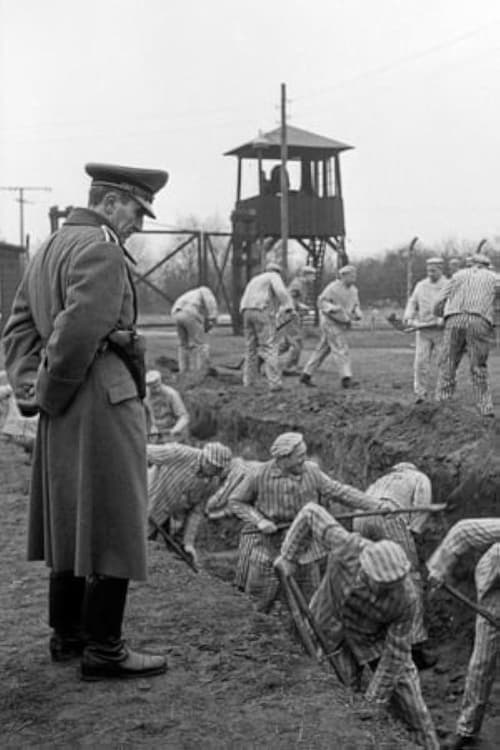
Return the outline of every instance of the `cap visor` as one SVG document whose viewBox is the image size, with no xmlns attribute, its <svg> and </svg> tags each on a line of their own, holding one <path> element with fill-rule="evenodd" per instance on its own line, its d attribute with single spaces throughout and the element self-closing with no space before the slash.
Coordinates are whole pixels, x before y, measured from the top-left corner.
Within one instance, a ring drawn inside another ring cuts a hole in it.
<svg viewBox="0 0 500 750">
<path fill-rule="evenodd" d="M 140 197 L 136 195 L 130 196 L 141 206 L 147 216 L 153 219 L 156 219 L 156 215 L 153 211 L 152 204 Z"/>
</svg>

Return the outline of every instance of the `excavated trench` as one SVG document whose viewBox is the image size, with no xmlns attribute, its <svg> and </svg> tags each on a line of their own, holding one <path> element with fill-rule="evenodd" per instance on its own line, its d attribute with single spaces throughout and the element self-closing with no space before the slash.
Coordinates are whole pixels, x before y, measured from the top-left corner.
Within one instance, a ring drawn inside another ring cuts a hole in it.
<svg viewBox="0 0 500 750">
<path fill-rule="evenodd" d="M 200 440 L 215 438 L 231 446 L 234 452 L 247 458 L 267 459 L 269 446 L 278 434 L 287 430 L 300 430 L 304 435 L 310 453 L 316 457 L 323 469 L 342 481 L 363 489 L 398 461 L 412 461 L 432 480 L 434 501 L 448 503 L 447 511 L 431 518 L 419 543 L 419 553 L 422 565 L 452 525 L 461 518 L 497 516 L 500 499 L 500 426 L 496 420 L 485 420 L 456 404 L 444 407 L 433 404 L 413 406 L 399 402 L 355 396 L 341 397 L 319 391 L 300 393 L 287 392 L 277 400 L 264 391 L 246 395 L 241 387 L 214 382 L 214 387 L 196 391 L 196 401 L 189 390 L 184 395 L 194 417 L 192 424 L 194 435 Z M 465 675 L 474 637 L 474 614 L 447 594 L 443 593 L 426 603 L 427 622 L 431 644 L 439 656 L 437 667 L 421 674 L 424 695 L 442 737 L 450 732 L 458 716 Z M 207 524 L 201 533 L 200 547 L 206 553 L 206 565 L 214 575 L 232 581 L 238 540 L 239 521 L 228 519 Z M 500 727 L 500 688 L 498 684 L 493 690 L 482 732 L 484 750 L 495 748 Z M 473 572 L 479 555 L 470 554 L 461 561 L 454 572 L 454 582 L 470 599 L 475 599 Z"/>
<path fill-rule="evenodd" d="M 185 394 L 193 419 L 193 434 L 200 439 L 216 438 L 229 445 L 235 453 L 248 458 L 267 459 L 269 446 L 276 436 L 286 430 L 300 430 L 304 435 L 310 453 L 317 457 L 323 469 L 342 481 L 364 488 L 398 461 L 412 461 L 432 479 L 434 501 L 448 503 L 448 511 L 431 519 L 420 543 L 421 560 L 426 559 L 452 524 L 461 518 L 497 515 L 500 498 L 500 426 L 495 419 L 488 422 L 455 404 L 443 407 L 432 404 L 412 406 L 393 401 L 374 400 L 353 396 L 341 398 L 321 391 L 300 395 L 289 393 L 277 400 L 264 391 L 248 395 L 239 387 L 226 384 L 223 391 L 215 381 L 214 387 L 196 391 L 196 401 L 188 390 Z M 443 635 L 469 639 L 474 617 L 447 597 L 442 597 L 429 608 L 431 635 L 438 640 Z M 207 524 L 202 533 L 201 546 L 210 552 L 236 549 L 239 525 L 235 520 Z M 455 572 L 455 579 L 464 592 L 474 597 L 473 574 L 475 559 L 470 555 L 462 561 Z M 213 571 L 225 577 L 230 577 L 232 563 L 229 555 L 228 563 L 213 563 Z"/>
</svg>

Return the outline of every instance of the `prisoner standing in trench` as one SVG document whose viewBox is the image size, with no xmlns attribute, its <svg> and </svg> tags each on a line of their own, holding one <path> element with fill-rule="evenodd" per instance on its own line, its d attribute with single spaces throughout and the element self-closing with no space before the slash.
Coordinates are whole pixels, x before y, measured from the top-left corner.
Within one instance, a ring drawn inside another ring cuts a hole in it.
<svg viewBox="0 0 500 750">
<path fill-rule="evenodd" d="M 262 465 L 261 461 L 245 459 L 241 457 L 233 457 L 228 474 L 222 481 L 220 487 L 208 498 L 205 508 L 206 516 L 212 520 L 216 520 L 226 515 L 229 498 L 239 485 L 245 480 L 249 478 L 256 469 Z M 254 541 L 254 534 L 240 534 L 238 553 L 238 559 L 234 581 L 236 587 L 243 591 L 248 575 L 248 564 Z"/>
<path fill-rule="evenodd" d="M 299 510 L 308 502 L 315 501 L 324 505 L 336 501 L 354 509 L 376 510 L 384 505 L 351 486 L 342 484 L 322 472 L 316 463 L 307 460 L 307 446 L 300 432 L 286 432 L 277 437 L 270 448 L 271 460 L 257 466 L 248 477 L 237 486 L 228 499 L 227 511 L 246 522 L 241 533 L 253 540 L 247 545 L 240 545 L 241 557 L 238 563 L 239 570 L 246 573 L 246 580 L 240 580 L 244 590 L 255 598 L 257 609 L 264 611 L 269 611 L 277 595 L 279 583 L 272 565 L 279 551 L 285 531 L 279 529 L 279 525 L 292 522 Z M 324 550 L 317 546 L 310 549 L 300 560 L 298 583 L 309 598 L 319 583 L 319 570 L 317 561 L 326 555 Z"/>
<path fill-rule="evenodd" d="M 411 563 L 410 575 L 417 593 L 417 602 L 414 626 L 412 656 L 418 668 L 428 668 L 436 662 L 436 657 L 427 647 L 427 632 L 424 622 L 424 589 L 416 545 L 416 540 L 422 533 L 429 516 L 426 512 L 418 511 L 401 516 L 371 517 L 354 521 L 353 529 L 372 539 L 381 535 L 401 544 Z M 368 487 L 366 493 L 381 500 L 391 503 L 397 508 L 426 507 L 432 503 L 432 485 L 429 477 L 411 462 L 398 462 Z"/>
<path fill-rule="evenodd" d="M 49 586 L 49 622 L 53 630 L 49 648 L 54 662 L 81 656 L 82 679 L 146 677 L 165 672 L 166 659 L 130 650 L 122 639 L 122 625 L 129 579 L 146 579 L 146 436 L 144 406 L 143 354 L 135 331 L 136 299 L 128 263 L 130 258 L 122 244 L 129 235 L 142 228 L 144 214 L 154 218 L 152 205 L 153 195 L 167 183 L 167 172 L 91 163 L 85 168 L 92 181 L 87 208 L 75 208 L 61 228 L 47 240 L 30 261 L 19 288 L 4 333 L 5 366 L 16 397 L 25 413 L 39 411 L 40 416 L 32 469 L 28 535 L 28 560 L 44 560 L 51 570 Z"/>
<path fill-rule="evenodd" d="M 411 658 L 411 640 L 416 602 L 414 586 L 409 576 L 410 564 L 401 546 L 389 540 L 374 542 L 346 530 L 325 509 L 314 503 L 308 503 L 297 515 L 283 542 L 280 555 L 274 563 L 287 575 L 293 575 L 303 545 L 312 536 L 313 542 L 330 553 L 326 572 L 310 606 L 317 623 L 328 636 L 332 649 L 336 649 L 338 659 L 342 662 L 346 676 L 351 676 L 353 685 L 359 681 L 359 673 L 366 667 L 371 676 L 365 695 L 375 719 L 390 702 L 409 727 L 416 742 L 427 750 L 439 750 L 440 746 L 431 716 L 422 695 L 418 672 Z"/>
<path fill-rule="evenodd" d="M 500 518 L 483 518 L 481 519 L 465 519 L 455 524 L 449 531 L 428 562 L 429 582 L 432 588 L 437 589 L 446 581 L 458 560 L 465 554 L 473 550 L 484 553 L 475 567 L 475 580 L 478 602 L 500 622 Z M 495 676 L 500 643 L 499 629 L 487 620 L 478 614 L 475 623 L 475 634 L 474 645 L 468 667 L 460 715 L 456 725 L 456 734 L 449 744 L 446 750 L 458 750 L 476 747 Z"/>
</svg>

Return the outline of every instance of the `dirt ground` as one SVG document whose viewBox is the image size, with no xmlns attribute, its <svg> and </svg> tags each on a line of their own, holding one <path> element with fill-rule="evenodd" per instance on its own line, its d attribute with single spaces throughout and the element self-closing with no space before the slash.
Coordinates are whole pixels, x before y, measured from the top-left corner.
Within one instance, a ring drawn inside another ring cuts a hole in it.
<svg viewBox="0 0 500 750">
<path fill-rule="evenodd" d="M 354 750 L 412 748 L 403 728 L 391 720 L 358 722 L 352 713 L 358 699 L 347 694 L 328 670 L 312 663 L 290 637 L 287 621 L 279 614 L 269 617 L 255 614 L 249 602 L 230 585 L 234 554 L 237 531 L 234 523 L 207 524 L 199 537 L 204 570 L 196 576 L 151 541 L 149 583 L 132 587 L 125 631 L 135 645 L 167 653 L 171 669 L 164 677 L 123 684 L 78 682 L 75 665 L 55 666 L 48 659 L 46 613 L 47 572 L 43 565 L 24 562 L 29 463 L 22 449 L 10 443 L 0 443 L 0 500 L 3 510 L 0 545 L 1 578 L 0 651 L 3 678 L 0 690 L 0 747 L 140 747 L 230 749 L 290 748 Z M 272 439 L 284 428 L 300 428 L 326 470 L 362 488 L 396 460 L 412 459 L 432 476 L 437 501 L 447 499 L 454 508 L 430 527 L 421 550 L 424 558 L 456 517 L 496 513 L 500 472 L 498 421 L 485 422 L 474 413 L 466 369 L 462 366 L 459 403 L 441 409 L 432 403 L 414 407 L 411 396 L 412 341 L 398 334 L 358 334 L 353 353 L 354 367 L 363 387 L 348 394 L 341 392 L 330 364 L 319 376 L 317 390 L 302 389 L 294 378 L 287 378 L 284 393 L 271 398 L 262 384 L 250 395 L 239 386 L 236 372 L 222 368 L 222 363 L 238 363 L 242 349 L 241 339 L 219 334 L 214 338 L 214 363 L 221 368 L 219 378 L 210 378 L 201 390 L 188 388 L 162 367 L 162 357 L 175 357 L 175 337 L 154 332 L 149 337 L 149 361 L 182 389 L 201 439 L 215 434 L 246 456 L 264 457 Z M 441 737 L 454 729 L 472 637 L 473 617 L 444 596 L 431 606 L 431 635 L 441 657 L 437 667 L 423 675 L 423 688 Z M 500 729 L 500 685 L 496 686 L 484 728 L 482 749 L 493 748 Z M 500 357 L 492 356 L 495 405 L 500 403 Z M 457 576 L 466 591 L 471 592 L 471 561 Z"/>
</svg>

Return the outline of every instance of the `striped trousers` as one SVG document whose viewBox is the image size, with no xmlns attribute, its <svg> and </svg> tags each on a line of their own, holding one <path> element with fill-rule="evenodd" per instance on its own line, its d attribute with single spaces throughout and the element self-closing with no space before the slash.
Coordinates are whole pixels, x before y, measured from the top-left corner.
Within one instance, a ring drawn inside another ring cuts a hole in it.
<svg viewBox="0 0 500 750">
<path fill-rule="evenodd" d="M 284 535 L 275 535 L 281 537 L 278 542 L 263 538 L 260 533 L 246 535 L 242 534 L 240 538 L 239 556 L 235 581 L 236 585 L 254 598 L 258 611 L 269 612 L 279 593 L 279 581 L 273 565 L 274 561 L 279 554 L 282 539 Z M 320 573 L 318 563 L 314 562 L 298 566 L 295 578 L 305 597 L 308 602 L 320 582 Z"/>
<path fill-rule="evenodd" d="M 496 672 L 497 655 L 500 645 L 500 632 L 491 624 L 480 616 L 476 616 L 474 648 L 469 662 L 460 715 L 457 724 L 457 734 L 465 736 L 473 736 L 479 733 Z M 484 596 L 480 602 L 496 617 L 500 619 L 500 591 L 494 590 Z"/>
<path fill-rule="evenodd" d="M 448 316 L 446 320 L 436 393 L 436 400 L 441 401 L 449 399 L 454 395 L 456 387 L 456 371 L 466 350 L 469 357 L 473 393 L 481 415 L 489 415 L 493 413 L 492 399 L 489 387 L 487 364 L 489 353 L 492 326 L 482 316 L 465 313 Z"/>
</svg>

